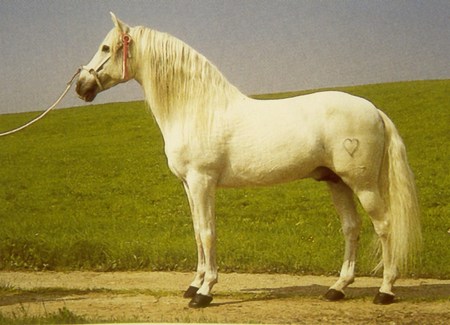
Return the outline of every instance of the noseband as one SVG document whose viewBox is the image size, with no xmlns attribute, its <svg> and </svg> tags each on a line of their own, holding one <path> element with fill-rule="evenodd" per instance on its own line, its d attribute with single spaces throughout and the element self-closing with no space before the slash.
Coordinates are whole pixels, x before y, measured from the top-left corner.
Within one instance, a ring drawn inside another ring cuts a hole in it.
<svg viewBox="0 0 450 325">
<path fill-rule="evenodd" d="M 127 62 L 128 58 L 130 58 L 129 47 L 130 42 L 131 44 L 131 36 L 126 33 L 122 33 L 122 42 L 121 47 L 123 47 L 122 64 L 122 80 L 125 81 L 129 79 L 128 69 Z M 87 68 L 85 65 L 80 68 L 89 72 L 94 78 L 100 90 L 100 91 L 105 90 L 98 76 L 98 72 L 102 70 L 103 66 L 111 59 L 111 54 L 110 54 L 102 60 L 95 68 Z"/>
</svg>

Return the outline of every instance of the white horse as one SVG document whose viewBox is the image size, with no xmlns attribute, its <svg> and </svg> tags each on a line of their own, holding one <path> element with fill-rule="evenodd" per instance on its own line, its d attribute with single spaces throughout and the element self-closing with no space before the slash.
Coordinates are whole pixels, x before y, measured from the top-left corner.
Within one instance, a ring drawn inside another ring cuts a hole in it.
<svg viewBox="0 0 450 325">
<path fill-rule="evenodd" d="M 392 289 L 398 270 L 407 266 L 421 239 L 418 204 L 412 171 L 408 164 L 404 145 L 392 121 L 367 100 L 340 92 L 323 92 L 281 100 L 257 100 L 249 98 L 228 82 L 215 66 L 203 56 L 179 40 L 167 34 L 143 27 L 130 27 L 111 14 L 115 27 L 109 32 L 91 61 L 80 74 L 76 91 L 83 100 L 92 101 L 99 92 L 134 78 L 142 86 L 147 101 L 163 136 L 169 168 L 183 183 L 191 209 L 198 252 L 198 265 L 194 280 L 183 296 L 191 299 L 189 306 L 195 308 L 208 306 L 212 300 L 211 291 L 218 278 L 216 259 L 215 192 L 217 187 L 233 187 L 269 185 L 309 177 L 328 183 L 334 204 L 341 219 L 345 243 L 345 255 L 339 279 L 324 296 L 331 301 L 344 298 L 344 289 L 354 281 L 356 252 L 361 221 L 356 209 L 355 195 L 371 219 L 382 246 L 382 258 L 378 267 L 384 266 L 383 282 L 374 302 L 387 305 L 395 299 Z"/>
</svg>

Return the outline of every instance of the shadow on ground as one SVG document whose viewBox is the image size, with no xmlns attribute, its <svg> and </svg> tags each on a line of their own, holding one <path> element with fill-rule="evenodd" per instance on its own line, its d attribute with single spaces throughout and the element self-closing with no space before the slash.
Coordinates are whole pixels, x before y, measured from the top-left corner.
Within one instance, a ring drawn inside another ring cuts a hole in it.
<svg viewBox="0 0 450 325">
<path fill-rule="evenodd" d="M 57 301 L 62 299 L 67 300 L 73 300 L 84 299 L 83 296 L 98 291 L 92 290 L 62 289 L 54 288 L 56 289 L 51 288 L 51 289 L 46 288 L 41 290 L 10 292 L 0 294 L 0 306 L 5 306 L 18 304 L 31 303 L 39 303 L 53 301 Z"/>
<path fill-rule="evenodd" d="M 221 303 L 213 303 L 211 306 L 229 305 L 253 301 L 263 301 L 288 298 L 312 298 L 323 299 L 323 295 L 327 292 L 328 286 L 317 285 L 313 284 L 308 286 L 295 286 L 276 288 L 265 288 L 245 289 L 240 291 L 243 293 L 254 294 L 255 296 L 247 299 L 244 297 L 238 300 Z M 437 285 L 433 284 L 432 285 L 424 284 L 417 286 L 395 286 L 396 299 L 395 302 L 406 301 L 434 301 L 450 299 L 450 284 Z M 371 301 L 378 291 L 379 287 L 350 287 L 346 289 L 346 299 L 368 299 Z"/>
</svg>

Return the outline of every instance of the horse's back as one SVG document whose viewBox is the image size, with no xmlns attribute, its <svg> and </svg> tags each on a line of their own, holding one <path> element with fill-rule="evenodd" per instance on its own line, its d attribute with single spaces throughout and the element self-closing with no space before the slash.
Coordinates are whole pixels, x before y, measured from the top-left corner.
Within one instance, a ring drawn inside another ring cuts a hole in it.
<svg viewBox="0 0 450 325">
<path fill-rule="evenodd" d="M 342 92 L 332 91 L 326 91 L 284 99 L 274 100 L 255 100 L 249 99 L 240 104 L 236 109 L 232 118 L 231 129 L 235 138 L 239 141 L 252 143 L 257 142 L 267 146 L 274 145 L 280 145 L 287 142 L 295 144 L 297 142 L 307 149 L 308 145 L 315 146 L 320 142 L 338 138 L 359 137 L 370 137 L 379 132 L 382 121 L 377 109 L 373 104 L 365 99 Z"/>
</svg>

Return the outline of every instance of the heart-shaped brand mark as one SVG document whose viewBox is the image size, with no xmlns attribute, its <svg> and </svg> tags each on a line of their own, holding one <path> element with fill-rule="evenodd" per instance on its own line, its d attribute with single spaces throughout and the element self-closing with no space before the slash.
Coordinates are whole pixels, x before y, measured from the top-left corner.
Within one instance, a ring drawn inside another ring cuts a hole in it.
<svg viewBox="0 0 450 325">
<path fill-rule="evenodd" d="M 355 153 L 359 146 L 359 140 L 355 138 L 352 139 L 348 138 L 344 140 L 343 145 L 345 149 L 349 154 L 349 155 L 353 157 L 354 153 Z"/>
</svg>

